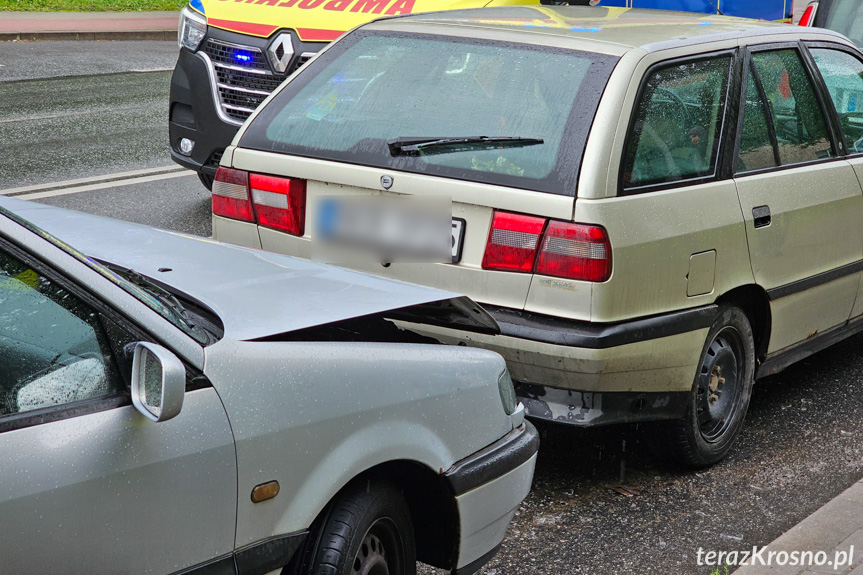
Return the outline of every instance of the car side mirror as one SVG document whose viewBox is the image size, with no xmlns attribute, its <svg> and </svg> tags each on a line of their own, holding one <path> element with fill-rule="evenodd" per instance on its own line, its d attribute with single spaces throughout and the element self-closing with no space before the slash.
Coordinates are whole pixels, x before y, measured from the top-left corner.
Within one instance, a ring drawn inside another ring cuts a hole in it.
<svg viewBox="0 0 863 575">
<path fill-rule="evenodd" d="M 182 406 L 185 392 L 186 374 L 184 365 L 171 351 L 159 345 L 147 342 L 138 342 L 135 347 L 132 364 L 131 393 L 134 407 L 150 420 L 158 422 L 169 420 L 180 413 Z"/>
</svg>

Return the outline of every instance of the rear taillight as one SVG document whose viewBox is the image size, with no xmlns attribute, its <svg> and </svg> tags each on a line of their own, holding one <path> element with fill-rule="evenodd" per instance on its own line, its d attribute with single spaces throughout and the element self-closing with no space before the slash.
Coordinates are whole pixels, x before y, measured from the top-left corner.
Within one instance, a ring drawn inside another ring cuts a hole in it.
<svg viewBox="0 0 863 575">
<path fill-rule="evenodd" d="M 285 178 L 256 174 L 251 174 L 249 183 L 258 223 L 263 226 L 283 231 L 296 236 L 302 236 L 304 232 L 306 193 L 306 181 L 292 178 Z"/>
<path fill-rule="evenodd" d="M 301 237 L 304 233 L 306 197 L 306 180 L 254 174 L 243 171 L 220 167 L 215 177 L 212 190 L 212 205 L 214 215 L 247 221 L 256 221 L 259 225 L 283 231 Z"/>
<path fill-rule="evenodd" d="M 532 272 L 534 264 L 536 251 L 546 220 L 542 218 L 496 211 L 493 216 L 493 220 L 482 264 L 483 269 L 489 269 L 509 271 Z"/>
<path fill-rule="evenodd" d="M 518 214 L 495 211 L 482 265 L 483 269 L 523 272 L 594 282 L 606 281 L 611 276 L 611 245 L 607 234 L 603 228 Z"/>
<path fill-rule="evenodd" d="M 808 26 L 812 25 L 812 21 L 815 11 L 816 7 L 815 5 L 811 5 L 806 8 L 799 22 L 799 26 Z"/>
<path fill-rule="evenodd" d="M 212 190 L 212 208 L 214 215 L 247 221 L 253 221 L 254 217 L 248 191 L 248 172 L 219 167 L 214 179 Z"/>
<path fill-rule="evenodd" d="M 597 282 L 602 282 L 609 278 L 611 270 L 611 246 L 605 230 L 598 227 L 550 220 L 543 238 L 534 273 L 545 275 Z"/>
</svg>

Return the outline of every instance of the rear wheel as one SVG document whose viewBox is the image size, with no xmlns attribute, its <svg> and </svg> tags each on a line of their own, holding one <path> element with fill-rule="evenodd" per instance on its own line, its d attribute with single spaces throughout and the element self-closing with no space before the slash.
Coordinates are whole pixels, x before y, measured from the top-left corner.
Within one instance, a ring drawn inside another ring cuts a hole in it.
<svg viewBox="0 0 863 575">
<path fill-rule="evenodd" d="M 416 575 L 416 565 L 414 533 L 408 506 L 401 492 L 391 482 L 367 480 L 359 483 L 346 491 L 335 503 L 320 529 L 319 536 L 308 568 L 305 572 L 311 575 Z"/>
<path fill-rule="evenodd" d="M 755 361 L 754 340 L 750 324 L 745 314 L 738 308 L 729 307 L 722 310 L 711 327 L 704 346 L 684 419 L 670 422 L 672 434 L 671 455 L 681 463 L 691 467 L 703 467 L 716 463 L 725 456 L 741 430 L 749 404 L 754 380 Z"/>
</svg>

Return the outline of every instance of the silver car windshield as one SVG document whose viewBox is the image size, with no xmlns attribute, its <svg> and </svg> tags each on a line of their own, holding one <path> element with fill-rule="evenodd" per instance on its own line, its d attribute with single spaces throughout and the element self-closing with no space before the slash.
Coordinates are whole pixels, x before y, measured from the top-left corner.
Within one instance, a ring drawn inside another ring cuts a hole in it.
<svg viewBox="0 0 863 575">
<path fill-rule="evenodd" d="M 573 196 L 581 156 L 598 102 L 617 58 L 599 54 L 521 44 L 437 36 L 360 31 L 347 36 L 301 72 L 251 123 L 239 145 L 244 147 L 497 184 Z"/>
</svg>

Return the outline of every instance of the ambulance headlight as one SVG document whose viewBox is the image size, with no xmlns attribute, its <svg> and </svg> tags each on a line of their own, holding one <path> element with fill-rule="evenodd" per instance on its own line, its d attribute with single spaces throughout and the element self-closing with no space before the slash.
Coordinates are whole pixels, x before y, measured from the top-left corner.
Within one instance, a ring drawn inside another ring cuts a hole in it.
<svg viewBox="0 0 863 575">
<path fill-rule="evenodd" d="M 206 34 L 206 20 L 204 16 L 186 6 L 181 12 L 178 33 L 178 43 L 181 48 L 184 47 L 192 51 L 196 50 Z"/>
</svg>

